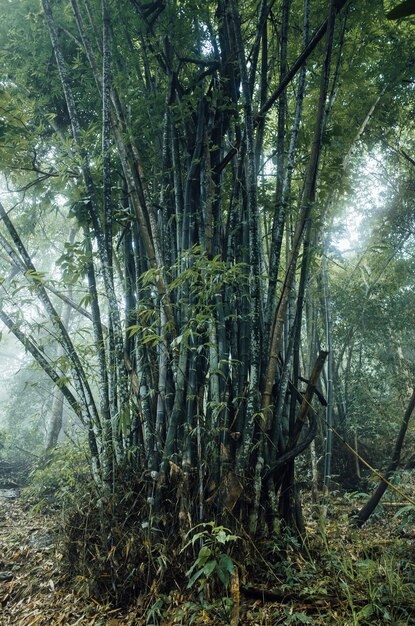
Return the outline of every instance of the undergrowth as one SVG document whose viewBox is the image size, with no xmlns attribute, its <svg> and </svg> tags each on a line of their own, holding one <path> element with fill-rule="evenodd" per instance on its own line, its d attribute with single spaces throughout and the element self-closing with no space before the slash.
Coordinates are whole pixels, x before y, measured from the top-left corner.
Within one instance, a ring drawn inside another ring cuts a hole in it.
<svg viewBox="0 0 415 626">
<path fill-rule="evenodd" d="M 92 482 L 82 449 L 58 449 L 47 464 L 35 470 L 26 493 L 36 509 L 53 515 L 60 520 L 61 534 L 60 549 L 64 555 L 62 567 L 79 593 L 102 600 L 111 600 L 115 606 L 135 606 L 142 617 L 138 623 L 159 626 L 169 624 L 235 624 L 235 604 L 243 617 L 239 624 L 273 625 L 302 623 L 356 625 L 390 624 L 402 625 L 415 624 L 415 555 L 412 541 L 400 536 L 403 516 L 392 512 L 358 530 L 350 525 L 350 501 L 343 497 L 333 504 L 330 518 L 325 520 L 306 506 L 307 536 L 303 537 L 282 530 L 276 535 L 252 539 L 237 519 L 211 520 L 204 525 L 184 526 L 177 492 L 169 493 L 162 513 L 156 517 L 153 509 L 154 501 L 149 495 L 149 476 L 125 476 L 124 488 L 105 499 L 91 487 Z M 103 528 L 102 519 L 111 520 Z M 239 591 L 246 600 L 239 601 Z"/>
<path fill-rule="evenodd" d="M 23 492 L 24 499 L 32 503 L 34 510 L 46 513 L 64 510 L 76 505 L 79 494 L 88 491 L 92 482 L 85 448 L 80 445 L 75 446 L 66 444 L 58 447 L 46 458 L 41 458 L 33 467 L 29 476 L 29 481 Z"/>
</svg>

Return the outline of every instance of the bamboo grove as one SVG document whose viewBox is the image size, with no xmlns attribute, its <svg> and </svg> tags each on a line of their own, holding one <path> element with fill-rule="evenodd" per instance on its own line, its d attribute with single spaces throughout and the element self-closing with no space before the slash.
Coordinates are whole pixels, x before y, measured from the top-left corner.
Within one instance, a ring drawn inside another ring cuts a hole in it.
<svg viewBox="0 0 415 626">
<path fill-rule="evenodd" d="M 142 519 L 163 530 L 167 518 L 184 531 L 200 521 L 214 518 L 239 520 L 253 534 L 274 531 L 281 520 L 302 530 L 301 509 L 295 485 L 295 459 L 312 444 L 321 414 L 323 431 L 328 428 L 325 477 L 330 480 L 333 356 L 330 350 L 330 312 L 327 276 L 327 229 L 350 152 L 370 121 L 373 110 L 387 90 L 375 70 L 366 80 L 361 110 L 352 107 L 359 94 L 356 84 L 342 90 L 342 70 L 364 76 L 365 25 L 358 1 L 262 0 L 257 3 L 228 0 L 200 3 L 195 0 L 118 0 L 46 0 L 20 3 L 21 24 L 7 34 L 2 101 L 21 109 L 21 123 L 10 114 L 5 138 L 21 142 L 3 171 L 11 188 L 21 187 L 22 205 L 0 204 L 2 257 L 14 278 L 4 279 L 0 318 L 58 387 L 86 431 L 97 498 L 104 506 L 129 483 L 145 495 Z M 50 191 L 44 202 L 52 207 L 60 193 L 67 228 L 65 252 L 58 261 L 59 284 L 39 270 L 20 229 L 25 199 L 39 187 Z M 16 283 L 43 309 L 43 323 L 60 350 L 42 349 L 26 316 L 16 313 L 14 302 Z M 88 330 L 88 351 L 71 333 L 67 308 Z M 343 136 L 341 147 L 329 138 L 336 123 Z"/>
</svg>

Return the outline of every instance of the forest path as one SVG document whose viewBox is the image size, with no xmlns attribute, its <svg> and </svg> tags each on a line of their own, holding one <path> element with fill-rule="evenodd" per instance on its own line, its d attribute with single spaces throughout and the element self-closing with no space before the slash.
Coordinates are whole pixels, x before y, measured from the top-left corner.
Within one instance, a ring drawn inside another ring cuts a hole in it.
<svg viewBox="0 0 415 626">
<path fill-rule="evenodd" d="M 92 600 L 79 597 L 71 590 L 60 570 L 61 555 L 59 551 L 59 542 L 51 523 L 51 519 L 32 512 L 20 496 L 12 490 L 2 489 L 0 493 L 0 626 L 123 626 L 128 623 L 118 618 L 121 612 L 102 605 Z"/>
</svg>

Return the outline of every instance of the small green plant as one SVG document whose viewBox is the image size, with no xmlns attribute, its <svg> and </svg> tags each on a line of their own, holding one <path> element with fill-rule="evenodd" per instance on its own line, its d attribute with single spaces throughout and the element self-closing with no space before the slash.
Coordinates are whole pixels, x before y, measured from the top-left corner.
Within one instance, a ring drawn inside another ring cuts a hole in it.
<svg viewBox="0 0 415 626">
<path fill-rule="evenodd" d="M 191 589 L 198 580 L 200 584 L 199 591 L 203 591 L 206 585 L 207 579 L 219 580 L 222 585 L 227 589 L 234 571 L 234 563 L 232 559 L 226 551 L 226 546 L 240 540 L 238 536 L 232 534 L 230 530 L 222 526 L 218 526 L 213 522 L 199 524 L 190 530 L 187 536 L 194 533 L 190 540 L 187 542 L 182 551 L 186 550 L 190 546 L 194 547 L 197 543 L 201 544 L 197 558 L 186 573 L 188 580 L 187 588 Z"/>
<path fill-rule="evenodd" d="M 415 523 L 415 505 L 406 505 L 398 510 L 395 515 L 395 518 L 400 518 L 400 523 L 397 530 L 404 530 L 409 526 L 413 526 Z"/>
<path fill-rule="evenodd" d="M 366 499 L 369 498 L 369 494 L 365 493 L 367 492 L 361 492 L 356 491 L 352 492 L 348 492 L 344 494 L 344 499 L 351 502 L 362 499 Z"/>
<path fill-rule="evenodd" d="M 286 611 L 286 617 L 284 621 L 285 624 L 296 624 L 313 623 L 313 619 L 309 616 L 302 612 L 294 612 L 290 609 Z"/>
<path fill-rule="evenodd" d="M 147 626 L 158 626 L 161 622 L 163 618 L 163 609 L 165 605 L 165 598 L 162 596 L 156 600 L 148 609 L 146 615 L 146 622 L 145 622 Z"/>
</svg>

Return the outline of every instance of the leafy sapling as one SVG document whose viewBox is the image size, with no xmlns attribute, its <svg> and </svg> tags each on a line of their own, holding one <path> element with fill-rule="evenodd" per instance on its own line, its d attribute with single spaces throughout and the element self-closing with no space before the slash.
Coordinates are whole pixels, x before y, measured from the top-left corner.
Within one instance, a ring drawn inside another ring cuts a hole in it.
<svg viewBox="0 0 415 626">
<path fill-rule="evenodd" d="M 222 526 L 218 526 L 213 522 L 209 522 L 200 524 L 191 529 L 187 535 L 194 533 L 190 540 L 186 543 L 182 550 L 183 551 L 191 546 L 193 547 L 197 544 L 201 544 L 197 557 L 186 573 L 188 580 L 187 588 L 191 589 L 198 580 L 199 586 L 198 590 L 201 594 L 205 590 L 208 579 L 214 582 L 220 582 L 226 590 L 228 589 L 235 567 L 233 560 L 228 553 L 227 547 L 240 539 L 237 535 L 232 534 L 230 530 Z"/>
</svg>

